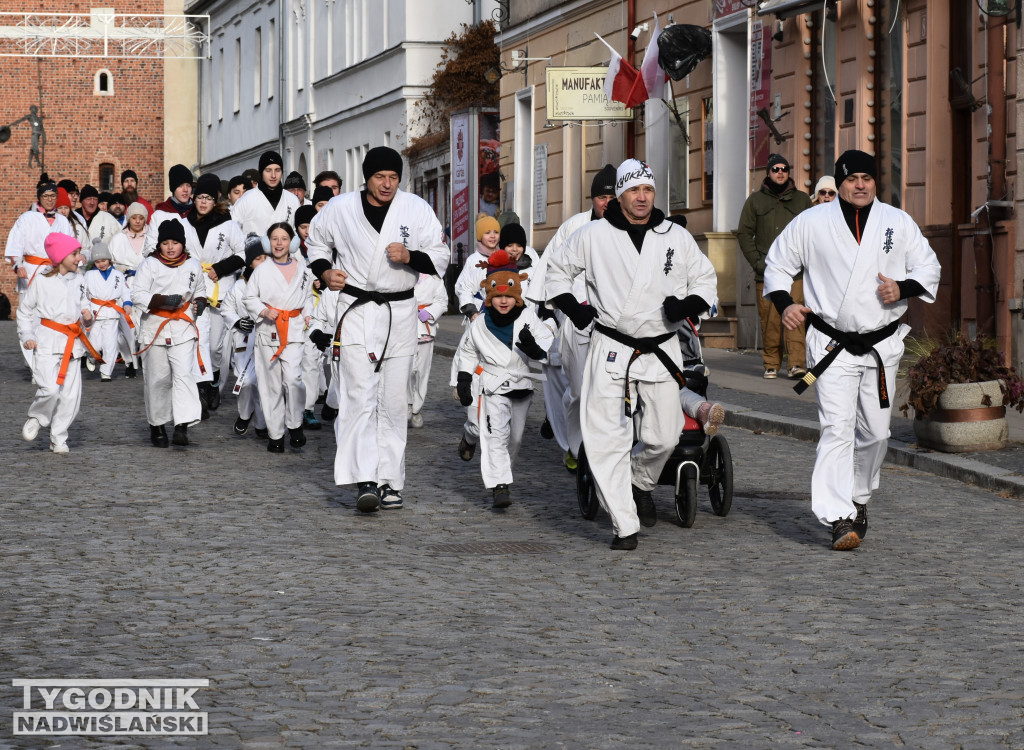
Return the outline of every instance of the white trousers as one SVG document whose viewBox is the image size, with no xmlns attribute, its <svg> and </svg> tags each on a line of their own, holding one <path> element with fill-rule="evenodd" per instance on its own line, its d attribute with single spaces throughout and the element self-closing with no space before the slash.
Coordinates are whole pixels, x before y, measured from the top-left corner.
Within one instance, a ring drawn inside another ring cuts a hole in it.
<svg viewBox="0 0 1024 750">
<path fill-rule="evenodd" d="M 305 387 L 302 381 L 303 342 L 291 342 L 285 346 L 279 357 L 273 361 L 270 360 L 280 345 L 276 342 L 265 344 L 257 341 L 254 348 L 254 358 L 260 403 L 269 437 L 276 440 L 283 437 L 286 428 L 295 429 L 302 426 L 302 415 L 305 403 Z"/>
<path fill-rule="evenodd" d="M 194 375 L 196 364 L 196 341 L 190 340 L 169 346 L 155 344 L 147 349 L 143 355 L 144 365 L 144 391 L 147 420 L 150 425 L 157 426 L 171 422 L 175 424 L 197 424 L 201 418 L 201 405 Z"/>
<path fill-rule="evenodd" d="M 563 324 L 561 331 L 560 352 L 562 360 L 562 369 L 566 382 L 566 389 L 563 395 L 563 406 L 566 417 L 566 429 L 568 448 L 574 456 L 578 458 L 582 437 L 580 418 L 580 405 L 583 378 L 585 372 L 589 341 L 580 343 L 570 320 L 566 320 Z"/>
<path fill-rule="evenodd" d="M 412 408 L 412 413 L 418 413 L 422 410 L 425 400 L 429 383 L 429 377 L 431 369 L 434 346 L 434 340 L 418 343 L 413 365 L 411 370 L 407 396 L 407 402 Z"/>
<path fill-rule="evenodd" d="M 122 350 L 122 339 L 134 340 L 134 332 L 129 327 L 124 317 L 120 315 L 116 318 L 108 318 L 94 321 L 88 333 L 89 339 L 105 362 L 99 367 L 101 375 L 111 377 L 119 354 Z M 134 360 L 130 357 L 125 359 L 126 365 Z"/>
<path fill-rule="evenodd" d="M 413 355 L 384 358 L 379 372 L 375 372 L 375 363 L 370 362 L 364 346 L 342 346 L 340 360 L 332 365 L 332 378 L 339 383 L 344 382 L 344 388 L 338 388 L 339 412 L 334 424 L 337 447 L 334 470 L 335 484 L 342 485 L 364 482 L 375 482 L 379 485 L 388 484 L 396 490 L 404 489 L 407 430 L 406 392 Z"/>
<path fill-rule="evenodd" d="M 308 340 L 303 344 L 301 368 L 301 377 L 305 388 L 304 409 L 313 410 L 320 392 L 320 385 L 323 377 L 322 366 L 323 354 L 312 341 Z"/>
<path fill-rule="evenodd" d="M 252 348 L 255 334 L 246 335 L 239 332 L 233 332 L 229 337 L 235 345 L 232 352 L 232 370 L 236 379 L 232 381 L 232 391 L 237 383 L 239 389 L 236 395 L 236 403 L 239 416 L 243 419 L 248 420 L 253 419 L 256 429 L 265 429 L 266 425 L 260 403 L 257 380 Z M 229 381 L 225 372 L 222 376 L 222 381 Z"/>
<path fill-rule="evenodd" d="M 853 503 L 866 504 L 879 484 L 880 470 L 887 450 L 892 407 L 884 409 L 879 406 L 877 365 L 858 365 L 835 360 L 813 385 L 816 392 L 821 430 L 812 477 L 812 510 L 821 523 L 828 525 L 841 518 L 853 518 L 857 512 Z M 894 394 L 897 366 L 886 367 L 886 383 L 889 395 Z"/>
<path fill-rule="evenodd" d="M 633 381 L 631 385 L 634 409 L 641 409 L 641 416 L 636 420 L 626 417 L 624 411 L 624 381 L 613 379 L 605 369 L 604 357 L 590 356 L 588 360 L 582 395 L 581 428 L 588 462 L 600 502 L 610 516 L 617 536 L 624 537 L 639 531 L 640 525 L 632 495 L 631 484 L 643 490 L 654 490 L 665 463 L 678 443 L 683 424 L 683 415 L 676 383 L 672 381 L 652 383 Z M 638 437 L 640 442 L 634 452 L 634 421 L 638 422 Z"/>
<path fill-rule="evenodd" d="M 80 357 L 71 357 L 63 385 L 58 385 L 57 380 L 63 355 L 46 353 L 36 350 L 32 362 L 33 374 L 37 387 L 34 399 L 28 410 L 28 417 L 34 417 L 43 427 L 50 426 L 50 444 L 57 446 L 66 444 L 70 426 L 79 412 L 81 401 L 81 376 Z"/>
<path fill-rule="evenodd" d="M 543 382 L 544 401 L 546 417 L 551 427 L 555 439 L 563 453 L 569 449 L 567 417 L 564 398 L 568 388 L 568 380 L 561 365 L 550 365 L 542 362 L 542 369 L 546 378 Z"/>
<path fill-rule="evenodd" d="M 533 397 L 532 392 L 527 398 L 511 399 L 503 395 L 481 396 L 480 422 L 481 474 L 486 488 L 491 489 L 500 484 L 513 484 L 512 463 L 516 460 L 521 444 L 527 416 Z"/>
</svg>

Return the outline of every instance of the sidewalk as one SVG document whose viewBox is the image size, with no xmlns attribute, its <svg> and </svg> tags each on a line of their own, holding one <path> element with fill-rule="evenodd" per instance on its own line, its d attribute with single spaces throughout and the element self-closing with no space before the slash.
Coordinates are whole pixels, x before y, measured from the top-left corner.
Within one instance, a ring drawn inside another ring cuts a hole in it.
<svg viewBox="0 0 1024 750">
<path fill-rule="evenodd" d="M 760 354 L 752 350 L 728 350 L 704 348 L 704 360 L 710 371 L 709 398 L 722 403 L 727 411 L 725 424 L 754 431 L 766 432 L 816 442 L 819 434 L 816 401 L 811 389 L 800 397 L 792 390 L 794 382 L 786 379 L 763 380 Z M 947 454 L 917 447 L 911 420 L 903 417 L 898 408 L 906 399 L 906 383 L 897 381 L 887 461 L 945 477 L 952 478 L 1009 496 L 1024 498 L 1024 416 L 1013 409 L 1007 410 L 1010 442 L 1004 450 L 963 454 Z M 457 316 L 445 316 L 435 347 L 436 354 L 452 357 L 463 329 Z"/>
</svg>

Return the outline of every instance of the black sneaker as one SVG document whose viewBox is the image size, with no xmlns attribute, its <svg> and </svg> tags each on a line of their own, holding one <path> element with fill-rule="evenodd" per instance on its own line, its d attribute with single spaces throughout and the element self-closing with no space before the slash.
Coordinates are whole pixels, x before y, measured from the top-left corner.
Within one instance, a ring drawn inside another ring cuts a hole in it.
<svg viewBox="0 0 1024 750">
<path fill-rule="evenodd" d="M 493 507 L 499 509 L 510 507 L 511 502 L 510 491 L 509 485 L 505 484 L 499 484 L 493 488 L 492 492 L 493 496 Z"/>
<path fill-rule="evenodd" d="M 857 510 L 857 515 L 853 522 L 853 527 L 858 536 L 862 540 L 865 538 L 868 525 L 868 520 L 867 516 L 866 505 L 854 502 L 854 504 Z"/>
<path fill-rule="evenodd" d="M 364 513 L 372 513 L 378 511 L 380 507 L 380 500 L 376 484 L 372 482 L 361 482 L 357 484 L 358 493 L 356 506 L 358 510 Z"/>
<path fill-rule="evenodd" d="M 236 420 L 233 426 L 233 430 L 234 434 L 241 436 L 246 434 L 249 427 L 250 419 L 244 419 L 239 416 Z"/>
<path fill-rule="evenodd" d="M 316 418 L 315 413 L 311 408 L 303 411 L 303 425 L 305 429 L 316 430 L 321 430 L 321 422 Z"/>
<path fill-rule="evenodd" d="M 467 441 L 465 436 L 463 436 L 458 447 L 458 452 L 461 459 L 468 462 L 473 458 L 476 448 L 476 444 L 471 444 Z"/>
<path fill-rule="evenodd" d="M 125 370 L 125 379 L 135 379 L 137 375 L 135 365 L 127 364 Z"/>
<path fill-rule="evenodd" d="M 388 483 L 378 488 L 381 509 L 399 509 L 403 507 L 403 501 L 399 490 L 392 488 Z"/>
<path fill-rule="evenodd" d="M 185 446 L 189 445 L 189 441 L 187 433 L 187 424 L 182 423 L 175 426 L 171 441 L 173 445 L 180 446 Z"/>
<path fill-rule="evenodd" d="M 276 439 L 268 438 L 267 451 L 273 453 L 284 453 L 284 437 Z"/>
<path fill-rule="evenodd" d="M 257 438 L 262 439 L 267 439 L 269 436 L 269 432 L 267 428 L 255 428 L 254 432 Z"/>
<path fill-rule="evenodd" d="M 545 419 L 540 428 L 540 434 L 542 438 L 550 440 L 554 438 L 554 433 L 550 423 L 548 419 Z"/>
<path fill-rule="evenodd" d="M 151 425 L 151 442 L 155 447 L 162 448 L 168 448 L 169 442 L 164 425 L 155 426 Z"/>
<path fill-rule="evenodd" d="M 293 448 L 302 448 L 306 443 L 306 438 L 302 427 L 301 426 L 297 428 L 288 428 L 289 438 L 289 445 Z"/>
<path fill-rule="evenodd" d="M 638 534 L 634 532 L 634 534 L 624 537 L 615 536 L 610 546 L 611 550 L 618 550 L 629 551 L 637 549 L 638 543 Z"/>
<path fill-rule="evenodd" d="M 321 417 L 324 421 L 329 422 L 333 422 L 339 414 L 338 409 L 329 406 L 325 403 L 321 411 Z"/>
<path fill-rule="evenodd" d="M 854 549 L 860 545 L 860 538 L 854 528 L 854 522 L 850 519 L 842 519 L 832 522 L 832 550 L 845 551 Z"/>
<path fill-rule="evenodd" d="M 653 499 L 651 491 L 642 490 L 634 485 L 632 489 L 633 498 L 637 509 L 637 513 L 641 524 L 646 527 L 653 527 L 657 522 L 657 511 Z"/>
</svg>

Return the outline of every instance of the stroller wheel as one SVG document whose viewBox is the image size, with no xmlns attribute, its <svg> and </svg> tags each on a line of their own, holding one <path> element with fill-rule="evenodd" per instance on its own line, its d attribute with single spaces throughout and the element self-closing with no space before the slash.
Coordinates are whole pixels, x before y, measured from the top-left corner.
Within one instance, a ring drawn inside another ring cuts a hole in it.
<svg viewBox="0 0 1024 750">
<path fill-rule="evenodd" d="M 695 522 L 697 501 L 697 478 L 686 471 L 680 490 L 675 499 L 676 514 L 680 524 L 685 528 L 691 528 Z"/>
<path fill-rule="evenodd" d="M 581 445 L 577 460 L 576 483 L 577 498 L 581 514 L 586 520 L 593 520 L 597 515 L 599 508 L 599 503 L 596 490 L 590 470 L 584 447 Z"/>
<path fill-rule="evenodd" d="M 715 435 L 711 439 L 706 455 L 704 469 L 702 473 L 707 479 L 708 488 L 711 505 L 715 514 L 722 517 L 726 516 L 731 508 L 733 489 L 733 469 L 730 449 L 726 440 L 722 435 Z"/>
</svg>

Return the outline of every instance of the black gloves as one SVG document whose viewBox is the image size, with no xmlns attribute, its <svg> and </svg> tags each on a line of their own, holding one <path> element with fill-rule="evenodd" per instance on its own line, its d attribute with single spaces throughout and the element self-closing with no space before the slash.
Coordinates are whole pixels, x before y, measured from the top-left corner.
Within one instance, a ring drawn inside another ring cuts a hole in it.
<svg viewBox="0 0 1024 750">
<path fill-rule="evenodd" d="M 555 313 L 544 304 L 542 303 L 537 305 L 537 312 L 539 319 L 544 320 L 555 319 Z"/>
<path fill-rule="evenodd" d="M 321 352 L 325 351 L 327 347 L 331 344 L 331 335 L 323 331 L 314 330 L 309 333 L 309 338 Z"/>
<path fill-rule="evenodd" d="M 668 320 L 674 324 L 688 317 L 694 319 L 698 319 L 699 315 L 711 308 L 704 299 L 697 295 L 690 295 L 682 300 L 674 296 L 666 297 L 663 303 L 663 309 Z"/>
<path fill-rule="evenodd" d="M 181 295 L 172 295 L 154 294 L 151 298 L 149 305 L 150 310 L 178 310 L 182 305 L 183 300 Z"/>
<path fill-rule="evenodd" d="M 567 292 L 557 296 L 549 301 L 570 318 L 575 327 L 580 330 L 584 329 L 599 316 L 594 307 L 580 303 L 573 294 Z"/>
<path fill-rule="evenodd" d="M 479 306 L 469 303 L 468 303 L 460 308 L 460 310 L 467 318 L 471 318 L 479 312 Z"/>
<path fill-rule="evenodd" d="M 520 333 L 516 346 L 521 351 L 527 356 L 535 360 L 541 360 L 546 358 L 547 354 L 537 343 L 535 338 L 530 330 L 528 326 L 524 326 Z"/>
<path fill-rule="evenodd" d="M 254 320 L 250 318 L 242 318 L 237 321 L 236 325 L 238 329 L 242 332 L 247 334 L 253 331 L 255 326 Z"/>
<path fill-rule="evenodd" d="M 194 302 L 195 317 L 197 318 L 203 314 L 207 308 L 209 303 L 206 297 L 196 298 Z"/>
<path fill-rule="evenodd" d="M 457 377 L 457 382 L 456 391 L 461 405 L 467 407 L 473 404 L 473 398 L 471 390 L 472 376 L 469 372 L 459 371 Z"/>
</svg>

